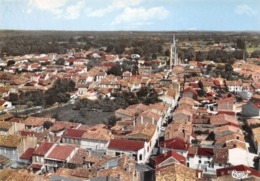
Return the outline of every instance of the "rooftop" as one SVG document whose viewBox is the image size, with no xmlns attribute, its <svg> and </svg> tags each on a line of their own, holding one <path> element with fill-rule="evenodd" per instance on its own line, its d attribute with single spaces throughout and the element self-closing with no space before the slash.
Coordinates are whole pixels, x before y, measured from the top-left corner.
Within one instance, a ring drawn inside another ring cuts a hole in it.
<svg viewBox="0 0 260 181">
<path fill-rule="evenodd" d="M 47 155 L 47 159 L 52 159 L 56 160 L 65 161 L 70 155 L 74 150 L 75 148 L 74 146 L 62 145 L 56 145 L 53 150 L 48 154 L 50 155 Z"/>
<path fill-rule="evenodd" d="M 140 141 L 126 140 L 120 140 L 112 139 L 114 140 L 110 140 L 110 142 L 108 146 L 108 149 L 125 150 L 128 151 L 137 151 L 143 148 L 144 148 L 144 142 Z"/>
</svg>

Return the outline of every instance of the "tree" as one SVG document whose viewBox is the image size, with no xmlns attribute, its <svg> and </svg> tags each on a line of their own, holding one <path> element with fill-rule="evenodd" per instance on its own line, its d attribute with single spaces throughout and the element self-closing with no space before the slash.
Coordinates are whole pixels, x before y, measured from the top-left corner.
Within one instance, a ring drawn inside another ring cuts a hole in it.
<svg viewBox="0 0 260 181">
<path fill-rule="evenodd" d="M 254 50 L 256 51 L 252 52 L 251 57 L 252 58 L 259 58 L 260 56 L 260 50 Z"/>
<path fill-rule="evenodd" d="M 202 52 L 200 51 L 196 53 L 196 60 L 201 61 L 206 60 L 207 56 L 207 53 L 206 52 Z"/>
<path fill-rule="evenodd" d="M 88 70 L 92 69 L 94 67 L 100 66 L 101 63 L 99 59 L 91 58 L 87 64 L 87 66 Z"/>
<path fill-rule="evenodd" d="M 15 61 L 14 60 L 10 60 L 7 62 L 7 66 L 10 66 L 15 64 Z"/>
<path fill-rule="evenodd" d="M 144 50 L 140 47 L 136 47 L 133 49 L 135 55 L 136 54 L 140 54 L 138 55 L 143 56 L 144 52 Z"/>
<path fill-rule="evenodd" d="M 239 38 L 238 37 L 236 44 L 237 44 L 237 48 L 240 49 L 241 49 L 245 50 L 246 48 L 245 40 L 243 40 Z"/>
<path fill-rule="evenodd" d="M 155 53 L 152 54 L 152 59 L 157 59 L 157 54 Z"/>
<path fill-rule="evenodd" d="M 57 65 L 64 65 L 65 61 L 64 58 L 60 58 L 54 63 Z"/>
<path fill-rule="evenodd" d="M 121 119 L 116 117 L 116 116 L 112 116 L 108 118 L 105 122 L 106 126 L 107 124 L 108 129 L 112 128 L 116 123 L 116 122 L 120 120 Z"/>
<path fill-rule="evenodd" d="M 52 126 L 53 126 L 53 122 L 49 121 L 45 121 L 43 124 L 43 128 L 48 129 Z"/>
<path fill-rule="evenodd" d="M 121 64 L 117 64 L 115 65 L 108 70 L 107 73 L 107 74 L 111 74 L 117 76 L 122 76 L 123 71 L 121 66 L 119 65 Z"/>
<path fill-rule="evenodd" d="M 168 48 L 165 52 L 165 56 L 171 57 L 170 56 L 170 50 Z"/>
<path fill-rule="evenodd" d="M 106 52 L 108 53 L 113 51 L 115 49 L 113 45 L 111 44 L 109 44 L 106 48 Z"/>
</svg>

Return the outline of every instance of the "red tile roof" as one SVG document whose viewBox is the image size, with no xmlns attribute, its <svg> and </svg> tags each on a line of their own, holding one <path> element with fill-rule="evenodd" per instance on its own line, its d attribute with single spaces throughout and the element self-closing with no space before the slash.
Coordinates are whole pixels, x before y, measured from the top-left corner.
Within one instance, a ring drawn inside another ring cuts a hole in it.
<svg viewBox="0 0 260 181">
<path fill-rule="evenodd" d="M 65 132 L 66 133 L 62 135 L 62 137 L 77 138 L 82 138 L 82 137 L 85 132 L 84 130 L 73 129 L 69 129 Z"/>
<path fill-rule="evenodd" d="M 126 150 L 133 151 L 137 151 L 143 148 L 144 146 L 144 142 L 140 141 L 126 140 L 119 140 L 113 139 L 115 140 L 111 140 L 108 146 L 109 149 Z"/>
<path fill-rule="evenodd" d="M 217 101 L 218 105 L 220 103 L 233 102 L 234 103 L 235 102 L 235 98 L 233 97 L 229 97 L 227 98 L 221 99 Z"/>
<path fill-rule="evenodd" d="M 230 172 L 234 170 L 238 171 L 242 171 L 247 172 L 245 171 L 250 171 L 249 175 L 251 176 L 253 175 L 260 178 L 260 172 L 257 171 L 251 168 L 244 165 L 236 165 L 238 166 L 234 166 L 225 168 L 217 169 L 216 174 L 217 172 L 217 176 L 222 176 L 223 172 L 225 175 L 229 175 L 232 173 Z"/>
<path fill-rule="evenodd" d="M 222 114 L 233 115 L 233 116 L 237 114 L 236 113 L 232 111 L 219 111 L 218 114 Z"/>
<path fill-rule="evenodd" d="M 20 157 L 20 159 L 31 160 L 32 155 L 35 149 L 33 148 L 28 148 Z"/>
<path fill-rule="evenodd" d="M 183 94 L 186 92 L 191 92 L 195 94 L 196 95 L 198 95 L 197 90 L 196 92 L 193 88 L 190 87 L 186 88 L 184 91 L 183 89 Z"/>
<path fill-rule="evenodd" d="M 188 150 L 190 145 L 189 143 L 184 141 L 183 139 L 177 137 L 175 138 L 160 142 L 160 146 L 163 147 L 165 147 L 171 149 L 182 150 L 186 150 L 186 151 Z"/>
<path fill-rule="evenodd" d="M 36 149 L 33 153 L 33 155 L 39 155 L 44 156 L 54 144 L 55 143 L 43 143 L 42 145 L 37 148 Z"/>
<path fill-rule="evenodd" d="M 260 102 L 252 102 L 253 106 L 254 104 L 259 110 L 260 108 Z"/>
<path fill-rule="evenodd" d="M 40 170 L 43 166 L 44 165 L 32 164 L 26 169 L 35 169 Z"/>
<path fill-rule="evenodd" d="M 156 157 L 155 160 L 156 165 L 158 165 L 166 160 L 171 157 L 172 157 L 180 163 L 186 166 L 186 158 L 183 156 L 173 151 L 169 151 L 169 152 L 162 154 Z"/>
<path fill-rule="evenodd" d="M 202 156 L 208 156 L 206 157 L 210 156 L 213 156 L 214 155 L 214 151 L 213 148 L 198 148 L 197 155 Z"/>
<path fill-rule="evenodd" d="M 52 159 L 57 160 L 64 161 L 68 158 L 75 148 L 74 146 L 62 145 L 56 145 L 56 146 L 50 153 L 47 157 L 47 159 Z"/>
</svg>

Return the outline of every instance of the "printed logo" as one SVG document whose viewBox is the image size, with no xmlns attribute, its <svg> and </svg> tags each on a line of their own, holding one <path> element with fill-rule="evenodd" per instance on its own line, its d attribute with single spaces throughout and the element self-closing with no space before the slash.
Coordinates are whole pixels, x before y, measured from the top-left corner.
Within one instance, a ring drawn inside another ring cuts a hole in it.
<svg viewBox="0 0 260 181">
<path fill-rule="evenodd" d="M 238 171 L 234 170 L 232 172 L 232 177 L 236 179 L 243 179 L 248 178 L 248 174 L 252 172 L 248 171 L 245 172 L 243 171 Z"/>
</svg>

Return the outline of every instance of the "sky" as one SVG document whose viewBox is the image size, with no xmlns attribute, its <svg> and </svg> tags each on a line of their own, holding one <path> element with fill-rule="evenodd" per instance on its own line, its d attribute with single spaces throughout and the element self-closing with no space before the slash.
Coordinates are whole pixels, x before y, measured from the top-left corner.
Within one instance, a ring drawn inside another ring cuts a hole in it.
<svg viewBox="0 0 260 181">
<path fill-rule="evenodd" d="M 35 30 L 72 30 L 95 31 L 133 30 L 142 31 L 187 31 L 191 30 L 229 31 L 260 31 L 260 0 L 0 0 L 0 29 Z"/>
</svg>

